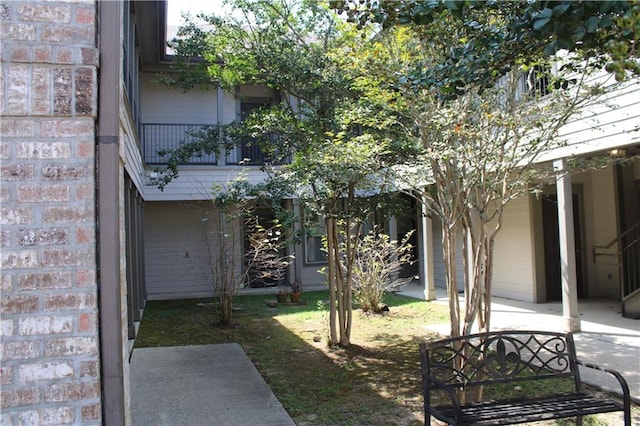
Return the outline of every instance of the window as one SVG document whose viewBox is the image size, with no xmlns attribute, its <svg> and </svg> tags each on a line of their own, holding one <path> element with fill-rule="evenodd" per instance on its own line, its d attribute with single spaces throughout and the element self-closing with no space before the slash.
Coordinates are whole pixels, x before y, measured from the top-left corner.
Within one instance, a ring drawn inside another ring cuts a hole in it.
<svg viewBox="0 0 640 426">
<path fill-rule="evenodd" d="M 304 253 L 304 259 L 306 264 L 318 264 L 327 262 L 327 254 L 324 248 L 324 244 L 323 240 L 326 235 L 326 228 L 324 222 L 317 218 L 309 222 L 305 222 Z"/>
<path fill-rule="evenodd" d="M 528 76 L 528 86 L 529 90 L 539 96 L 544 96 L 550 93 L 549 86 L 549 82 L 551 70 L 548 66 L 535 65 L 533 69 L 529 71 Z"/>
<path fill-rule="evenodd" d="M 520 92 L 535 97 L 542 97 L 548 95 L 550 92 L 550 88 L 551 67 L 547 65 L 535 65 L 530 69 L 524 73 L 520 81 Z"/>
</svg>

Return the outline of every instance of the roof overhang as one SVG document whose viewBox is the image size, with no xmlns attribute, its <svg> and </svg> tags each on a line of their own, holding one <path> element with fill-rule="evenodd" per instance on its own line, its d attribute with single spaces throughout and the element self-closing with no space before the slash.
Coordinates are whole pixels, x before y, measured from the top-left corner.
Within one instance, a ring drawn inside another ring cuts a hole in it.
<svg viewBox="0 0 640 426">
<path fill-rule="evenodd" d="M 140 1 L 132 2 L 137 17 L 138 35 L 138 42 L 140 54 L 141 65 L 144 70 L 157 69 L 167 65 L 170 60 L 166 53 L 166 32 L 167 10 L 167 0 L 155 0 L 153 1 Z"/>
</svg>

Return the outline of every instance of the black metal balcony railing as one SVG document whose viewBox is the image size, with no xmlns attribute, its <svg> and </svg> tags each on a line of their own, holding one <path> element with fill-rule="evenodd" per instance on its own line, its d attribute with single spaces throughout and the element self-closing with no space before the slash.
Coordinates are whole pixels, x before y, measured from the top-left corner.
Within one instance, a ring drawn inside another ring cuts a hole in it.
<svg viewBox="0 0 640 426">
<path fill-rule="evenodd" d="M 167 164 L 167 158 L 159 155 L 158 152 L 164 150 L 175 150 L 180 144 L 190 142 L 195 139 L 194 133 L 205 128 L 207 125 L 189 124 L 170 124 L 145 123 L 141 124 L 142 130 L 143 156 L 146 164 Z M 189 159 L 188 164 L 194 164 L 213 165 L 217 164 L 217 158 L 215 154 L 208 155 L 204 154 L 201 156 L 194 156 Z"/>
<path fill-rule="evenodd" d="M 243 142 L 239 147 L 238 151 L 239 151 L 237 158 L 233 159 L 228 158 L 228 161 L 235 163 L 243 162 L 244 165 L 260 165 L 265 163 L 265 157 L 260 148 L 257 144 L 249 142 Z"/>
<path fill-rule="evenodd" d="M 195 140 L 197 132 L 206 128 L 205 124 L 168 124 L 148 123 L 141 125 L 142 131 L 143 157 L 146 164 L 159 165 L 167 163 L 167 158 L 157 154 L 163 150 L 174 150 L 181 144 L 190 142 Z M 223 164 L 236 165 L 241 163 L 245 165 L 261 165 L 266 163 L 269 159 L 257 143 L 246 142 L 225 154 Z M 195 155 L 183 164 L 204 165 L 219 165 L 218 158 L 215 154 L 204 154 L 200 156 Z"/>
</svg>

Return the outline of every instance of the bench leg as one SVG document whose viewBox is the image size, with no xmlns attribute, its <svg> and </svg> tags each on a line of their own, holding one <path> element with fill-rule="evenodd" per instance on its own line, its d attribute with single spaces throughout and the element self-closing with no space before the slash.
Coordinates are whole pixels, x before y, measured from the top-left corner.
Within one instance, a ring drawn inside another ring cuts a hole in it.
<svg viewBox="0 0 640 426">
<path fill-rule="evenodd" d="M 583 424 L 583 416 L 577 416 L 576 419 L 576 426 L 582 426 Z"/>
</svg>

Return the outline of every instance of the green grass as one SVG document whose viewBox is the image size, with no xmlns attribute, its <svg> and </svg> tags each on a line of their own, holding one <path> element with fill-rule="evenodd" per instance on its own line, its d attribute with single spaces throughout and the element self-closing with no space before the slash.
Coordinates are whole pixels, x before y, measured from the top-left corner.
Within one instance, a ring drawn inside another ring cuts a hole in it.
<svg viewBox="0 0 640 426">
<path fill-rule="evenodd" d="M 391 307 L 387 315 L 366 314 L 354 309 L 352 344 L 349 348 L 328 348 L 328 330 L 326 306 L 328 292 L 306 292 L 303 298 L 307 305 L 270 308 L 264 302 L 274 296 L 237 296 L 234 304 L 238 309 L 234 314 L 232 326 L 224 328 L 214 325 L 212 299 L 195 299 L 168 301 L 151 301 L 147 303 L 135 347 L 168 346 L 238 342 L 252 360 L 284 407 L 298 424 L 358 424 L 420 424 L 423 415 L 419 373 L 418 342 L 436 337 L 425 328 L 425 324 L 446 322 L 448 318 L 446 307 L 397 295 L 388 295 L 385 302 Z"/>
<path fill-rule="evenodd" d="M 422 424 L 423 414 L 419 367 L 418 342 L 439 338 L 424 325 L 448 322 L 447 306 L 396 295 L 387 295 L 385 302 L 391 309 L 386 315 L 366 314 L 354 309 L 353 327 L 350 348 L 332 348 L 328 346 L 328 315 L 326 308 L 328 292 L 305 292 L 303 298 L 306 305 L 269 307 L 263 302 L 268 299 L 275 300 L 275 295 L 239 296 L 235 298 L 234 325 L 225 328 L 215 325 L 212 299 L 190 299 L 167 301 L 151 301 L 147 303 L 134 347 L 196 345 L 235 342 L 239 343 L 256 366 L 278 399 L 298 425 L 415 425 Z M 608 424 L 591 421 L 585 424 Z"/>
</svg>

